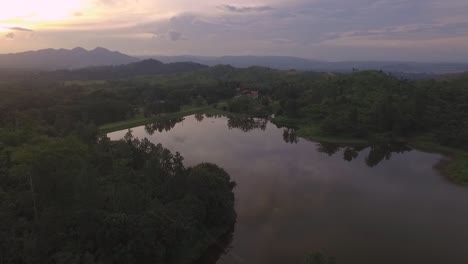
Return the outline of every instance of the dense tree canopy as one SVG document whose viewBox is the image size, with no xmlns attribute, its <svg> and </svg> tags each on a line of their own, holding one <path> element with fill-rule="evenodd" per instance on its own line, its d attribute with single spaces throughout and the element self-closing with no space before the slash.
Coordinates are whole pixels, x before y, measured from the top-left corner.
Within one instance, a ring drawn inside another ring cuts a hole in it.
<svg viewBox="0 0 468 264">
<path fill-rule="evenodd" d="M 237 114 L 229 119 L 229 127 L 244 130 L 265 129 L 268 121 L 252 117 L 275 115 L 274 122 L 286 124 L 290 127 L 304 128 L 328 135 L 384 140 L 403 139 L 422 135 L 439 144 L 468 150 L 468 90 L 466 76 L 452 76 L 435 80 L 407 81 L 376 71 L 340 74 L 297 72 L 283 72 L 261 68 L 236 69 L 228 66 L 218 66 L 198 71 L 173 75 L 142 76 L 125 79 L 78 81 L 58 81 L 55 75 L 31 73 L 0 79 L 0 263 L 189 263 L 232 228 L 235 221 L 233 183 L 226 172 L 215 165 L 206 163 L 190 168 L 184 167 L 182 156 L 147 141 L 134 138 L 130 132 L 122 141 L 113 142 L 98 134 L 97 126 L 141 115 L 152 116 L 180 110 L 182 106 L 222 103 L 226 110 Z M 373 146 L 365 160 L 372 167 L 393 153 L 407 150 L 388 143 Z M 145 128 L 150 133 L 172 128 L 178 119 L 149 123 Z M 284 129 L 283 138 L 287 143 L 296 143 L 298 134 L 292 129 Z M 344 148 L 344 159 L 353 160 L 359 155 L 360 147 Z M 332 155 L 341 149 L 339 145 L 321 144 L 320 151 Z M 259 98 L 238 95 L 240 86 L 258 92 Z M 310 256 L 308 263 L 334 263 L 319 256 Z"/>
<path fill-rule="evenodd" d="M 190 168 L 183 166 L 183 157 L 145 139 L 140 140 L 133 137 L 130 130 L 122 141 L 111 142 L 106 136 L 99 136 L 96 125 L 124 119 L 133 114 L 140 99 L 123 88 L 66 86 L 53 82 L 44 86 L 40 83 L 24 82 L 0 87 L 0 107 L 1 111 L 0 140 L 0 263 L 190 263 L 198 258 L 221 237 L 231 231 L 236 219 L 233 189 L 235 185 L 224 170 L 213 164 L 204 163 Z M 171 124 L 155 125 L 148 129 L 158 130 Z"/>
<path fill-rule="evenodd" d="M 357 72 L 352 74 L 331 76 L 306 88 L 296 88 L 292 89 L 280 87 L 273 89 L 272 96 L 281 102 L 279 114 L 291 120 L 297 120 L 299 125 L 310 124 L 318 125 L 325 134 L 332 135 L 343 135 L 355 137 L 374 137 L 380 135 L 388 139 L 402 138 L 429 133 L 440 144 L 461 148 L 468 150 L 468 99 L 468 90 L 466 86 L 456 81 L 439 80 L 423 81 L 409 81 L 398 79 L 381 72 Z"/>
</svg>

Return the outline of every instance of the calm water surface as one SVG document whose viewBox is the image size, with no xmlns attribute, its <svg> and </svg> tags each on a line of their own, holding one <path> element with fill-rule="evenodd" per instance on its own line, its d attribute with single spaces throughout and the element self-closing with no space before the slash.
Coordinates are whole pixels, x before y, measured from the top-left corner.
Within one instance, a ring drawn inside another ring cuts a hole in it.
<svg viewBox="0 0 468 264">
<path fill-rule="evenodd" d="M 270 264 L 301 263 L 306 254 L 319 251 L 327 255 L 336 257 L 338 264 L 380 264 L 433 263 L 468 264 L 468 189 L 451 184 L 432 168 L 442 156 L 412 150 L 399 146 L 376 146 L 371 148 L 345 147 L 317 143 L 295 138 L 293 132 L 278 128 L 270 123 L 257 120 L 237 120 L 224 117 L 210 118 L 198 115 L 185 117 L 180 123 L 155 124 L 133 128 L 133 135 L 140 138 L 147 138 L 183 155 L 187 166 L 205 162 L 216 163 L 225 169 L 238 184 L 235 190 L 238 219 L 229 253 L 221 257 L 217 263 L 266 263 Z M 128 130 L 109 133 L 110 139 L 120 140 Z"/>
</svg>

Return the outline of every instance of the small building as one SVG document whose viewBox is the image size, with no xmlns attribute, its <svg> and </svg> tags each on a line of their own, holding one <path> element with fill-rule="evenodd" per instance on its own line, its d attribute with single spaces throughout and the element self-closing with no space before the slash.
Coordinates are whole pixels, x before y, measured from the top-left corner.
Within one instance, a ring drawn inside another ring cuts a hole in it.
<svg viewBox="0 0 468 264">
<path fill-rule="evenodd" d="M 250 91 L 247 96 L 251 97 L 249 98 L 257 99 L 259 96 L 259 92 L 257 91 Z"/>
<path fill-rule="evenodd" d="M 257 99 L 259 96 L 259 92 L 254 90 L 253 90 L 243 89 L 245 90 L 240 90 L 240 95 L 250 97 L 248 98 Z"/>
</svg>

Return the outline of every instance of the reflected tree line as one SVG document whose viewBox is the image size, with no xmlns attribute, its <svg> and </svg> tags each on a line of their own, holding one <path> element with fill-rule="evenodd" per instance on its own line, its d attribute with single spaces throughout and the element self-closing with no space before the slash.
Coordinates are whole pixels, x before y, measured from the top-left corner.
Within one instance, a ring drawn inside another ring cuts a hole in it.
<svg viewBox="0 0 468 264">
<path fill-rule="evenodd" d="M 153 135 L 156 131 L 160 133 L 164 131 L 169 131 L 175 127 L 175 125 L 183 121 L 185 119 L 183 118 L 175 118 L 171 119 L 159 120 L 149 124 L 145 125 L 145 130 L 149 135 Z"/>
<path fill-rule="evenodd" d="M 404 144 L 395 142 L 383 143 L 378 143 L 370 145 L 347 146 L 334 143 L 320 142 L 322 143 L 318 143 L 318 151 L 327 154 L 328 156 L 332 156 L 342 151 L 343 159 L 350 162 L 358 158 L 361 152 L 369 150 L 365 158 L 365 163 L 370 167 L 374 167 L 385 160 L 390 160 L 393 154 L 395 153 L 399 154 L 411 151 L 411 148 Z M 242 117 L 228 117 L 227 124 L 229 129 L 239 129 L 244 132 L 247 132 L 258 129 L 265 131 L 268 123 L 270 119 L 264 118 Z M 148 134 L 152 135 L 156 132 L 170 131 L 177 123 L 182 122 L 185 118 L 172 118 L 174 119 L 161 120 L 145 125 L 145 129 Z M 288 128 L 284 128 L 282 137 L 285 143 L 296 144 L 299 142 L 299 138 L 295 129 Z M 194 117 L 197 122 L 201 122 L 207 118 L 217 118 L 226 117 L 222 115 L 196 114 Z"/>
<path fill-rule="evenodd" d="M 297 134 L 295 129 L 293 129 L 287 128 L 289 129 L 284 129 L 283 134 L 283 140 L 287 143 L 293 144 L 297 144 L 299 141 Z"/>
<path fill-rule="evenodd" d="M 399 154 L 411 151 L 412 149 L 405 144 L 396 142 L 392 142 L 378 143 L 370 145 L 352 146 L 348 146 L 332 143 L 321 142 L 319 144 L 318 151 L 332 156 L 341 151 L 342 150 L 343 159 L 350 162 L 358 158 L 360 153 L 369 149 L 368 153 L 366 154 L 365 161 L 366 165 L 370 167 L 374 167 L 385 160 L 390 160 L 394 153 Z M 240 117 L 232 117 L 228 119 L 228 125 L 229 129 L 237 128 L 245 132 L 257 129 L 265 130 L 269 120 L 267 119 Z M 283 141 L 290 144 L 296 144 L 299 142 L 299 138 L 295 129 L 285 128 L 283 131 Z"/>
<path fill-rule="evenodd" d="M 327 143 L 323 142 L 318 144 L 318 150 L 319 152 L 328 154 L 330 156 L 334 155 L 343 149 L 343 159 L 350 162 L 358 158 L 359 154 L 365 150 L 369 149 L 365 161 L 366 165 L 370 167 L 375 167 L 380 163 L 385 160 L 390 160 L 394 153 L 399 154 L 413 150 L 406 145 L 402 143 L 393 142 L 387 143 L 381 143 L 375 144 L 368 146 L 363 145 L 361 146 L 345 146 L 333 143 Z"/>
<path fill-rule="evenodd" d="M 247 117 L 230 117 L 228 120 L 228 128 L 230 129 L 234 129 L 234 128 L 242 130 L 244 132 L 248 132 L 252 130 L 259 129 L 263 131 L 266 130 L 267 125 L 268 123 L 268 119 L 257 118 Z"/>
<path fill-rule="evenodd" d="M 269 121 L 268 119 L 257 118 L 247 117 L 228 117 L 228 129 L 239 129 L 244 132 L 248 132 L 257 129 L 266 130 L 267 125 Z M 182 122 L 186 118 L 175 118 L 171 119 L 156 120 L 152 123 L 145 125 L 145 130 L 150 136 L 157 132 L 169 131 L 174 128 L 176 124 Z M 200 114 L 195 114 L 194 117 L 197 122 L 202 122 L 206 118 L 211 118 L 218 119 L 216 118 L 226 117 L 222 115 Z M 292 133 L 294 132 L 290 131 L 291 135 L 289 137 L 292 141 Z"/>
<path fill-rule="evenodd" d="M 252 130 L 258 129 L 265 130 L 269 120 L 265 119 L 245 117 L 229 117 L 228 120 L 228 129 L 239 129 L 244 132 L 248 132 Z M 145 126 L 145 130 L 149 135 L 153 135 L 156 131 L 160 133 L 164 131 L 167 132 L 174 128 L 176 124 L 182 122 L 186 118 L 174 118 L 170 119 L 164 119 L 155 121 L 146 125 Z M 195 114 L 194 117 L 197 122 L 202 122 L 205 118 L 215 118 L 225 117 L 221 115 Z"/>
<path fill-rule="evenodd" d="M 349 162 L 357 159 L 364 151 L 365 159 L 365 164 L 370 167 L 374 167 L 385 160 L 390 160 L 394 153 L 400 154 L 411 151 L 411 148 L 401 143 L 385 143 L 373 144 L 369 146 L 364 145 L 358 146 L 348 146 L 332 143 L 321 142 L 317 143 L 319 152 L 327 154 L 328 156 L 341 155 L 343 159 Z M 210 263 L 215 264 L 224 256 L 229 258 L 230 254 L 234 230 L 234 224 L 231 230 L 221 237 L 217 239 L 215 244 L 206 251 L 201 258 L 194 262 L 195 264 L 202 263 Z M 228 117 L 227 124 L 229 129 L 239 129 L 244 132 L 248 132 L 257 129 L 265 131 L 269 121 L 268 119 L 245 117 Z M 174 128 L 176 124 L 182 122 L 185 118 L 173 118 L 165 120 L 159 120 L 145 126 L 146 132 L 151 135 L 157 132 L 169 131 Z M 332 257 L 326 257 L 319 253 L 307 255 L 304 263 L 309 264 L 332 264 L 336 263 L 336 259 Z M 284 127 L 282 137 L 285 143 L 292 144 L 297 144 L 299 141 L 296 130 Z M 225 118 L 225 116 L 219 115 L 209 115 L 197 114 L 193 116 L 197 122 L 202 122 L 208 118 Z"/>
</svg>

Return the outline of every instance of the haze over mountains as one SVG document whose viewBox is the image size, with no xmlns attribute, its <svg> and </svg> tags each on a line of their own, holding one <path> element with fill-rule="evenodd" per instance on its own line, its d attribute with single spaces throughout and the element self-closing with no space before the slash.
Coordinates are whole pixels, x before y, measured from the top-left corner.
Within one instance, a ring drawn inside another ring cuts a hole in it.
<svg viewBox="0 0 468 264">
<path fill-rule="evenodd" d="M 0 54 L 0 68 L 30 68 L 50 70 L 80 68 L 93 66 L 116 65 L 127 64 L 139 61 L 140 59 L 126 55 L 116 51 L 112 52 L 104 48 L 99 47 L 89 51 L 79 47 L 70 50 L 64 49 L 46 49 L 35 51 L 29 51 L 20 53 L 6 54 Z"/>
<path fill-rule="evenodd" d="M 468 63 L 433 63 L 411 62 L 367 61 L 356 61 L 330 62 L 307 59 L 295 57 L 281 56 L 226 56 L 220 57 L 198 56 L 148 56 L 134 57 L 116 51 L 112 51 L 99 47 L 89 51 L 82 48 L 75 48 L 70 50 L 64 49 L 48 49 L 9 54 L 0 54 L 0 68 L 40 69 L 45 70 L 74 69 L 98 66 L 102 66 L 121 65 L 133 63 L 146 59 L 154 59 L 165 63 L 186 62 L 192 62 L 209 66 L 213 66 L 222 64 L 241 68 L 255 66 L 267 67 L 282 70 L 316 71 L 337 72 L 349 72 L 354 69 L 363 70 L 382 70 L 386 72 L 396 73 L 427 74 L 442 74 L 464 72 L 468 71 Z M 176 64 L 171 67 L 181 67 L 181 64 Z M 189 68 L 199 68 L 185 65 Z M 154 67 L 154 61 L 151 65 Z M 109 72 L 109 69 L 104 70 Z M 167 70 L 160 70 L 163 72 Z"/>
<path fill-rule="evenodd" d="M 329 62 L 295 57 L 281 56 L 230 56 L 216 57 L 183 55 L 185 56 L 143 56 L 139 58 L 152 58 L 167 63 L 173 62 L 190 61 L 210 66 L 222 64 L 228 64 L 232 66 L 241 68 L 253 66 L 259 66 L 282 70 L 289 70 L 293 69 L 301 71 L 314 71 L 337 72 L 350 72 L 354 69 L 361 70 L 381 70 L 387 72 L 440 74 L 464 72 L 468 71 L 468 63 L 435 63 L 384 61 L 353 61 Z"/>
</svg>

